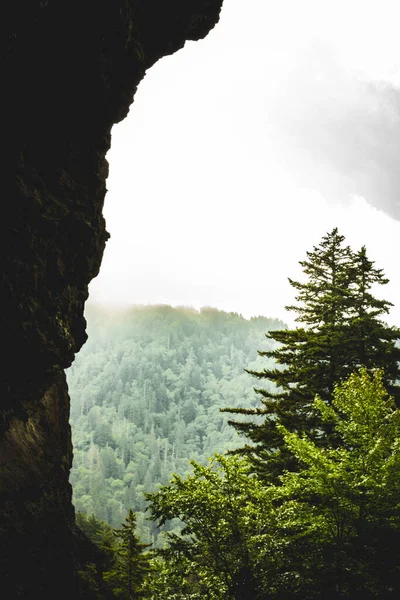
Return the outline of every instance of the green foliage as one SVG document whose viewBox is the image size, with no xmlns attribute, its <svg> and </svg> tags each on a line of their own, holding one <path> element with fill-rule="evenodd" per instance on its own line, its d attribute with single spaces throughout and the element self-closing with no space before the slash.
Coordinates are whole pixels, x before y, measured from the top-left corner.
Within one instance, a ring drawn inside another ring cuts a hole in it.
<svg viewBox="0 0 400 600">
<path fill-rule="evenodd" d="M 279 425 L 285 446 L 294 454 L 299 465 L 298 472 L 285 471 L 280 477 L 279 485 L 268 485 L 251 471 L 251 465 L 246 458 L 235 456 L 215 456 L 207 467 L 193 463 L 193 473 L 186 477 L 174 476 L 170 484 L 148 496 L 153 518 L 162 526 L 169 519 L 179 519 L 180 529 L 166 533 L 168 547 L 160 552 L 159 576 L 153 589 L 153 599 L 169 598 L 252 599 L 272 599 L 297 598 L 303 600 L 346 598 L 364 600 L 396 597 L 400 592 L 400 414 L 383 386 L 383 373 L 378 371 L 371 376 L 363 369 L 334 390 L 331 407 L 320 398 L 315 399 L 314 407 L 323 420 L 331 423 L 340 442 L 337 448 L 319 447 L 308 435 L 291 432 Z"/>
<path fill-rule="evenodd" d="M 116 555 L 114 564 L 112 569 L 104 574 L 104 580 L 111 585 L 114 595 L 122 600 L 131 600 L 146 597 L 148 594 L 145 588 L 145 582 L 152 570 L 149 554 L 144 552 L 150 545 L 140 542 L 140 538 L 136 535 L 136 514 L 130 509 L 128 515 L 122 525 L 122 528 L 114 530 L 114 534 L 118 538 L 119 542 L 116 549 Z"/>
<path fill-rule="evenodd" d="M 324 421 L 332 422 L 340 440 L 339 448 L 320 448 L 309 437 L 290 432 L 280 426 L 286 444 L 302 466 L 298 472 L 286 472 L 281 477 L 281 486 L 276 486 L 276 492 L 285 503 L 289 502 L 292 513 L 291 526 L 301 528 L 312 541 L 311 552 L 302 563 L 302 571 L 306 570 L 306 579 L 313 578 L 323 597 L 334 597 L 383 598 L 395 590 L 400 591 L 400 414 L 383 386 L 383 371 L 376 371 L 372 377 L 363 368 L 359 374 L 354 374 L 344 383 L 335 389 L 331 407 L 325 405 L 321 398 L 317 398 L 314 405 Z"/>
<path fill-rule="evenodd" d="M 154 570 L 151 565 L 152 555 L 146 550 L 150 545 L 142 543 L 136 533 L 136 515 L 131 509 L 120 529 L 113 529 L 106 523 L 100 520 L 94 515 L 89 516 L 83 513 L 76 513 L 76 523 L 98 550 L 97 562 L 88 562 L 79 573 L 82 600 L 132 600 L 147 597 L 150 589 L 147 580 Z"/>
<path fill-rule="evenodd" d="M 162 527 L 168 520 L 179 519 L 176 530 L 164 533 L 169 547 L 159 552 L 164 561 L 154 598 L 174 597 L 179 598 L 245 599 L 259 597 L 265 574 L 261 577 L 265 551 L 262 547 L 268 538 L 266 525 L 271 512 L 271 501 L 269 492 L 250 471 L 248 461 L 238 457 L 215 455 L 206 467 L 192 461 L 193 472 L 185 478 L 175 475 L 169 485 L 161 487 L 157 493 L 147 494 L 153 519 Z"/>
<path fill-rule="evenodd" d="M 166 484 L 174 471 L 183 475 L 190 471 L 189 458 L 205 465 L 211 453 L 233 449 L 241 443 L 239 435 L 227 425 L 228 417 L 219 412 L 220 406 L 253 406 L 257 400 L 252 389 L 252 378 L 242 370 L 245 365 L 259 366 L 257 348 L 266 330 L 283 328 L 282 322 L 261 318 L 247 320 L 237 314 L 208 309 L 200 311 L 159 306 L 155 307 L 137 307 L 128 311 L 113 314 L 90 308 L 86 311 L 89 338 L 67 374 L 71 400 L 71 420 L 74 448 L 74 461 L 71 475 L 76 509 L 106 521 L 113 527 L 118 527 L 131 507 L 137 513 L 138 532 L 145 543 L 157 543 L 158 529 L 146 519 L 143 491 L 154 491 L 158 484 Z M 265 340 L 264 349 L 272 348 L 275 342 Z"/>
<path fill-rule="evenodd" d="M 303 282 L 289 281 L 297 292 L 297 304 L 286 308 L 297 313 L 297 321 L 303 325 L 297 328 L 268 331 L 267 339 L 280 343 L 279 347 L 260 351 L 260 356 L 276 361 L 274 367 L 261 370 L 248 369 L 248 372 L 262 381 L 273 382 L 278 389 L 269 387 L 258 389 L 262 406 L 258 408 L 234 407 L 222 410 L 235 414 L 264 417 L 263 422 L 245 421 L 230 421 L 236 430 L 251 439 L 253 446 L 248 445 L 241 451 L 249 454 L 260 469 L 276 478 L 282 468 L 297 468 L 293 456 L 282 443 L 280 424 L 290 431 L 313 433 L 316 442 L 325 443 L 330 437 L 331 426 L 322 423 L 312 406 L 316 393 L 328 404 L 332 401 L 335 384 L 345 379 L 362 365 L 369 369 L 382 368 L 384 384 L 400 400 L 400 389 L 395 383 L 400 377 L 400 348 L 395 344 L 400 338 L 400 330 L 382 323 L 380 317 L 389 311 L 391 305 L 388 301 L 375 298 L 370 290 L 377 285 L 385 285 L 388 281 L 367 257 L 365 247 L 355 254 L 344 242 L 344 237 L 335 230 L 324 236 L 320 244 L 307 254 L 307 259 L 300 262 L 305 276 Z"/>
<path fill-rule="evenodd" d="M 76 512 L 76 523 L 77 525 L 89 539 L 89 540 L 106 553 L 109 551 L 113 552 L 115 547 L 115 542 L 110 525 L 104 521 L 99 520 L 94 514 L 89 516 L 81 512 Z"/>
</svg>

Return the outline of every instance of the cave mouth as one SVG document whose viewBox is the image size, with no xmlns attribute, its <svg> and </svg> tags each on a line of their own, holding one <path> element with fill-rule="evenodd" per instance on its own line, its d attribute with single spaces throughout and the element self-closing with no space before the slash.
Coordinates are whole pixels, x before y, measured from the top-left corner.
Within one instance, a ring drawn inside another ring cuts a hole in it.
<svg viewBox="0 0 400 600">
<path fill-rule="evenodd" d="M 4 190 L 8 203 L 3 215 L 4 262 L 2 272 L 2 340 L 4 345 L 0 427 L 0 453 L 3 463 L 0 470 L 0 551 L 2 562 L 0 585 L 4 597 L 48 600 L 58 597 L 78 598 L 77 571 L 88 549 L 75 527 L 69 476 L 72 459 L 72 446 L 68 422 L 69 400 L 64 370 L 70 365 L 86 340 L 84 312 L 89 282 L 98 274 L 107 237 L 102 211 L 108 167 L 105 157 L 110 145 L 112 126 L 126 117 L 138 85 L 145 73 L 157 60 L 182 48 L 187 40 L 198 40 L 206 36 L 218 21 L 223 0 L 205 0 L 143 3 L 135 0 L 100 3 L 90 0 L 84 4 L 62 0 L 56 3 L 23 1 L 8 6 L 1 24 L 0 41 L 2 48 L 4 112 L 7 116 L 3 129 L 3 141 L 6 148 Z"/>
</svg>

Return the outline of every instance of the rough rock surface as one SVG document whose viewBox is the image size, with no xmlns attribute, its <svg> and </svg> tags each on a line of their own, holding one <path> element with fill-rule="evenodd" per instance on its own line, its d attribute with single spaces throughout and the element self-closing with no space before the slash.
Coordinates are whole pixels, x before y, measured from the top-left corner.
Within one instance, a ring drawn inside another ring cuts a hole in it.
<svg viewBox="0 0 400 600">
<path fill-rule="evenodd" d="M 1 219 L 3 252 L 1 300 L 2 376 L 0 402 L 0 591 L 4 600 L 39 598 L 78 598 L 75 573 L 79 552 L 79 538 L 74 532 L 74 515 L 68 478 L 73 455 L 68 421 L 69 401 L 63 369 L 70 365 L 86 338 L 83 312 L 89 281 L 97 275 L 107 237 L 102 211 L 108 167 L 105 155 L 109 148 L 111 126 L 126 116 L 138 84 L 145 72 L 156 60 L 181 48 L 186 40 L 203 38 L 218 20 L 222 0 L 13 0 L 4 4 L 0 24 L 0 42 L 3 167 L 2 178 L 3 206 Z"/>
</svg>

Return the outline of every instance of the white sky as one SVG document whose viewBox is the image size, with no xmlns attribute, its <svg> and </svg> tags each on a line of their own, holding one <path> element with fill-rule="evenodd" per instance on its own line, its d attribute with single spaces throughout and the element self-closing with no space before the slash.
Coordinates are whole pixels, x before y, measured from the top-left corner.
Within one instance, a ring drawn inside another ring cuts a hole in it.
<svg viewBox="0 0 400 600">
<path fill-rule="evenodd" d="M 99 276 L 90 285 L 90 300 L 100 303 L 125 304 L 169 303 L 173 305 L 212 306 L 248 316 L 261 314 L 293 322 L 283 307 L 294 300 L 287 276 L 296 279 L 301 273 L 298 262 L 335 225 L 355 250 L 365 243 L 370 256 L 392 281 L 381 293 L 396 305 L 388 322 L 400 324 L 400 270 L 398 266 L 400 251 L 400 140 L 400 91 L 400 38 L 398 28 L 400 10 L 397 1 L 355 0 L 338 1 L 258 0 L 225 0 L 220 22 L 205 40 L 187 44 L 183 50 L 158 62 L 141 82 L 129 117 L 113 128 L 105 214 L 110 235 Z"/>
</svg>

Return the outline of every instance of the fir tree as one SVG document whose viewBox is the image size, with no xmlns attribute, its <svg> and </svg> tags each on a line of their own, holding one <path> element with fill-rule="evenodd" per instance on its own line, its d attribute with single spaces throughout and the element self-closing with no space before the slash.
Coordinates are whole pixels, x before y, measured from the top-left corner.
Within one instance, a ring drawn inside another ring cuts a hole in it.
<svg viewBox="0 0 400 600">
<path fill-rule="evenodd" d="M 345 239 L 336 229 L 325 235 L 320 244 L 307 254 L 306 260 L 299 262 L 307 279 L 302 282 L 288 280 L 297 292 L 297 304 L 286 308 L 297 313 L 296 321 L 302 324 L 299 328 L 271 331 L 265 335 L 279 344 L 276 349 L 258 353 L 263 356 L 275 359 L 277 367 L 269 370 L 248 372 L 259 379 L 273 382 L 276 387 L 267 389 L 259 388 L 255 390 L 260 394 L 262 407 L 253 409 L 224 409 L 231 413 L 263 417 L 263 421 L 256 420 L 244 422 L 230 421 L 237 431 L 247 436 L 254 443 L 238 450 L 250 455 L 257 466 L 264 468 L 267 460 L 269 473 L 278 475 L 283 468 L 290 468 L 294 466 L 292 458 L 284 448 L 280 431 L 275 425 L 281 424 L 289 431 L 306 432 L 322 443 L 326 443 L 330 434 L 329 424 L 322 425 L 312 406 L 314 398 L 317 394 L 329 405 L 336 385 L 362 365 L 370 370 L 376 367 L 383 368 L 385 384 L 399 402 L 400 396 L 396 382 L 400 377 L 399 363 L 400 349 L 395 343 L 400 337 L 400 329 L 387 326 L 379 317 L 388 312 L 391 305 L 388 301 L 375 298 L 372 294 L 371 287 L 388 283 L 381 269 L 376 269 L 373 262 L 368 259 L 365 248 L 355 253 L 344 243 Z"/>
<path fill-rule="evenodd" d="M 151 571 L 150 560 L 150 555 L 144 553 L 149 544 L 142 543 L 136 533 L 136 516 L 133 510 L 130 509 L 121 529 L 115 529 L 114 534 L 120 542 L 116 551 L 116 559 L 114 568 L 110 571 L 104 574 L 104 578 L 112 587 L 114 594 L 119 598 L 126 600 L 132 600 L 145 597 L 147 594 L 144 590 L 144 584 L 146 579 Z"/>
</svg>

